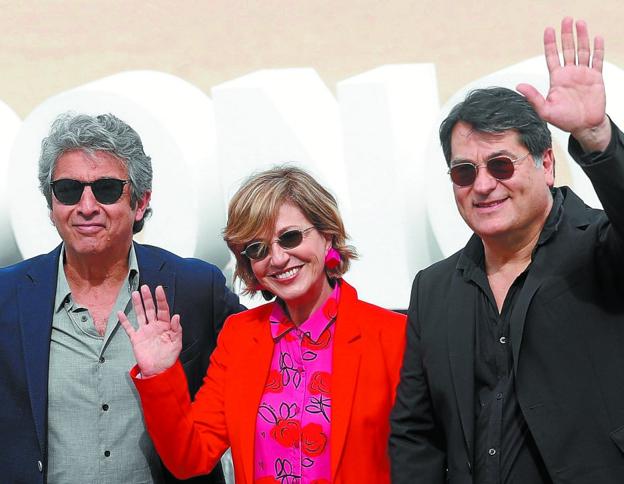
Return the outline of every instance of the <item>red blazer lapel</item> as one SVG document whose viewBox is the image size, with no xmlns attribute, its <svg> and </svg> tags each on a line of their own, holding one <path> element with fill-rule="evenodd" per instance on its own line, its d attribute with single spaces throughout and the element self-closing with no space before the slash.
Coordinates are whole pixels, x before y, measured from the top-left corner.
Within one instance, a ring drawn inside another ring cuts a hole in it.
<svg viewBox="0 0 624 484">
<path fill-rule="evenodd" d="M 337 470 L 345 443 L 350 420 L 355 389 L 358 381 L 360 360 L 362 349 L 361 335 L 357 312 L 357 292 L 343 280 L 341 287 L 341 293 L 336 323 L 333 353 L 333 364 L 331 390 L 332 401 L 330 447 L 331 451 L 331 471 L 332 479 L 335 479 Z"/>
<path fill-rule="evenodd" d="M 271 305 L 266 305 L 259 309 L 253 320 L 249 321 L 249 335 L 241 335 L 241 338 L 249 338 L 250 344 L 241 346 L 246 353 L 240 356 L 240 361 L 233 376 L 237 381 L 233 403 L 236 428 L 232 430 L 231 435 L 238 437 L 243 463 L 243 467 L 247 482 L 253 482 L 254 470 L 254 454 L 255 428 L 258 410 L 272 358 L 274 345 L 271 337 L 268 319 L 271 311 Z"/>
</svg>

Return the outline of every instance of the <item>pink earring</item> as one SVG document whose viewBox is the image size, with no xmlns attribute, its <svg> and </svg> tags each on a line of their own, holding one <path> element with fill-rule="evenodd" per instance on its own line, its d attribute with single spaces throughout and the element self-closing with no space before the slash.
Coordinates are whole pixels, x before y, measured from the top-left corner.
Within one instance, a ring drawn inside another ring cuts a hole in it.
<svg viewBox="0 0 624 484">
<path fill-rule="evenodd" d="M 334 247 L 330 248 L 325 257 L 325 266 L 329 269 L 334 269 L 340 264 L 341 260 L 341 255 Z"/>
</svg>

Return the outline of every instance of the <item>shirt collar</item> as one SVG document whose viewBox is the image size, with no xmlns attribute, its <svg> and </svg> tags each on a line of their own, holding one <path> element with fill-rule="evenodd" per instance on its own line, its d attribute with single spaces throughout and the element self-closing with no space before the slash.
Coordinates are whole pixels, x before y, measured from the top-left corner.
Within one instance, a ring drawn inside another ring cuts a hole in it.
<svg viewBox="0 0 624 484">
<path fill-rule="evenodd" d="M 64 261 L 65 247 L 63 242 L 60 254 L 57 271 L 57 287 L 54 306 L 54 312 L 56 313 L 60 311 L 66 302 L 72 303 L 71 294 L 71 290 L 68 283 L 64 269 Z M 139 269 L 134 244 L 131 244 L 131 246 L 128 257 L 128 265 L 129 269 L 127 278 L 130 292 L 133 291 L 138 290 L 139 280 Z"/>
<path fill-rule="evenodd" d="M 473 276 L 473 272 L 479 268 L 483 272 L 484 262 L 484 251 L 481 239 L 475 234 L 473 234 L 463 250 L 462 250 L 456 267 L 463 273 L 464 280 L 470 280 Z"/>
<path fill-rule="evenodd" d="M 536 249 L 551 239 L 557 231 L 563 215 L 563 206 L 564 198 L 561 190 L 557 188 L 552 188 L 551 191 L 553 198 L 553 204 L 539 238 Z"/>
<path fill-rule="evenodd" d="M 473 271 L 478 268 L 484 270 L 485 263 L 484 258 L 484 251 L 481 239 L 474 233 L 461 253 L 456 268 L 462 270 L 465 280 L 467 280 L 473 277 Z M 553 204 L 541 232 L 536 245 L 533 251 L 533 256 L 538 249 L 552 238 L 558 229 L 562 219 L 564 206 L 563 207 L 564 198 L 560 188 L 552 188 Z"/>
<path fill-rule="evenodd" d="M 336 318 L 338 307 L 338 303 L 340 296 L 340 284 L 336 283 L 331 293 L 323 305 L 318 309 L 305 321 L 297 328 L 314 342 L 317 342 L 323 332 Z M 290 319 L 283 307 L 283 302 L 277 299 L 273 304 L 272 311 L 269 317 L 272 337 L 277 340 L 290 331 L 297 327 Z"/>
</svg>

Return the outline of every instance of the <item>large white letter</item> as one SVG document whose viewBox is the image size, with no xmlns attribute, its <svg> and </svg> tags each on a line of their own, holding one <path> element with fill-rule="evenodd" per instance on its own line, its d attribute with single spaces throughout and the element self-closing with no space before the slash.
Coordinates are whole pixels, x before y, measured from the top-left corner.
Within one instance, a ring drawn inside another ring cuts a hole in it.
<svg viewBox="0 0 624 484">
<path fill-rule="evenodd" d="M 354 281 L 362 297 L 386 307 L 395 308 L 407 308 L 412 278 L 416 271 L 430 264 L 439 255 L 427 223 L 425 207 L 426 163 L 424 146 L 439 110 L 436 75 L 433 64 L 383 66 L 340 82 L 337 91 L 343 122 L 343 135 L 352 209 L 352 224 L 347 227 L 362 258 L 345 277 Z"/>
<path fill-rule="evenodd" d="M 2 136 L 0 136 L 0 267 L 14 263 L 22 259 L 11 228 L 9 212 L 9 204 L 10 198 L 9 187 L 16 182 L 10 178 L 9 169 L 9 160 L 10 152 L 21 123 L 20 119 L 14 111 L 7 105 L 0 100 L 0 126 L 2 126 Z M 20 198 L 13 203 L 21 203 Z"/>
<path fill-rule="evenodd" d="M 154 173 L 152 203 L 154 214 L 136 239 L 164 247 L 185 256 L 199 255 L 223 266 L 228 259 L 227 250 L 213 227 L 224 223 L 224 207 L 216 160 L 212 106 L 209 98 L 197 88 L 179 78 L 159 72 L 137 71 L 118 74 L 71 90 L 49 99 L 34 110 L 25 120 L 18 134 L 11 156 L 10 171 L 15 182 L 9 189 L 11 196 L 11 221 L 19 247 L 25 258 L 48 250 L 59 242 L 58 235 L 50 223 L 45 202 L 38 190 L 37 179 L 37 164 L 41 141 L 47 135 L 52 120 L 59 114 L 68 110 L 80 113 L 97 114 L 111 112 L 131 125 L 141 135 L 146 153 L 151 156 Z"/>
</svg>

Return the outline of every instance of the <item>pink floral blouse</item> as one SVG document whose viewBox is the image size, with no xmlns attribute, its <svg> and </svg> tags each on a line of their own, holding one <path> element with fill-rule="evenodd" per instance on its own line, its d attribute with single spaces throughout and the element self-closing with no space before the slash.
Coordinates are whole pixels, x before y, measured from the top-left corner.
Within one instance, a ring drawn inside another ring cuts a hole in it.
<svg viewBox="0 0 624 484">
<path fill-rule="evenodd" d="M 341 285 L 337 283 L 333 291 L 323 306 L 298 327 L 292 323 L 280 304 L 275 302 L 270 316 L 271 332 L 275 344 L 270 369 L 258 412 L 255 437 L 254 474 L 256 483 L 303 484 L 329 484 L 331 471 L 329 443 L 331 412 L 330 387 L 332 367 L 332 355 L 334 327 Z"/>
</svg>

